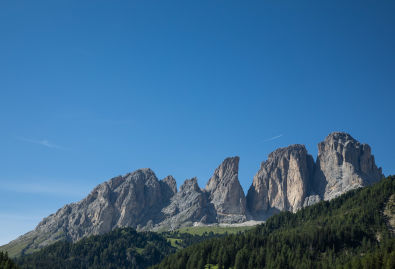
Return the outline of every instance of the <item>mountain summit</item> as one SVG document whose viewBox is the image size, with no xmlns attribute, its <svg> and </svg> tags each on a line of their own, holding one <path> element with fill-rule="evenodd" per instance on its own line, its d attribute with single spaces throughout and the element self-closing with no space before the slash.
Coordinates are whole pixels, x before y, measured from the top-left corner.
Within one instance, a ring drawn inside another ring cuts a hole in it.
<svg viewBox="0 0 395 269">
<path fill-rule="evenodd" d="M 210 200 L 213 204 L 217 212 L 217 215 L 219 222 L 231 223 L 236 222 L 242 222 L 246 220 L 246 199 L 242 188 L 238 179 L 239 157 L 237 156 L 230 158 L 226 158 L 216 170 L 208 182 L 205 189 L 209 194 Z"/>
<path fill-rule="evenodd" d="M 254 218 L 263 219 L 275 212 L 286 210 L 294 212 L 303 206 L 305 197 L 307 196 L 309 185 L 312 180 L 314 166 L 314 162 L 312 156 L 308 154 L 304 145 L 292 145 L 285 148 L 280 148 L 269 154 L 268 160 L 263 162 L 260 169 L 253 179 L 253 183 L 247 194 L 248 208 Z"/>
<path fill-rule="evenodd" d="M 303 145 L 292 145 L 288 147 L 278 149 L 269 154 L 268 160 L 263 162 L 260 169 L 253 179 L 253 183 L 247 194 L 247 209 L 255 219 L 264 219 L 276 212 L 286 210 L 295 212 L 302 207 L 311 205 L 321 200 L 330 200 L 350 190 L 379 181 L 383 176 L 381 168 L 377 168 L 369 145 L 361 144 L 347 133 L 335 132 L 328 135 L 324 141 L 318 144 L 318 155 L 316 163 Z"/>
<path fill-rule="evenodd" d="M 317 190 L 325 200 L 331 199 L 349 190 L 364 186 L 376 182 L 383 177 L 382 170 L 376 166 L 374 157 L 371 153 L 371 149 L 369 145 L 365 144 L 361 144 L 350 135 L 346 133 L 338 132 L 333 132 L 326 137 L 326 139 L 318 144 L 317 168 L 315 171 L 315 182 Z"/>
</svg>

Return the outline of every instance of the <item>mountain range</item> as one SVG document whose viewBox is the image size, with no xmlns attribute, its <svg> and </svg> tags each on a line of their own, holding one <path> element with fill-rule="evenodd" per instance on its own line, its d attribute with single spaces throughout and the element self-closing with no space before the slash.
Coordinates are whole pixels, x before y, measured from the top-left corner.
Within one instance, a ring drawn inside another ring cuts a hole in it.
<svg viewBox="0 0 395 269">
<path fill-rule="evenodd" d="M 89 235 L 103 234 L 120 227 L 131 227 L 140 230 L 162 231 L 175 229 L 186 226 L 215 224 L 220 223 L 240 223 L 251 220 L 261 221 L 280 211 L 288 211 L 295 212 L 302 208 L 316 203 L 322 200 L 330 200 L 350 190 L 369 185 L 383 178 L 382 169 L 377 167 L 369 145 L 360 143 L 347 133 L 335 132 L 328 135 L 318 146 L 318 154 L 316 162 L 303 145 L 291 145 L 284 148 L 280 148 L 269 154 L 268 159 L 262 163 L 254 178 L 246 196 L 238 180 L 239 156 L 227 158 L 217 167 L 204 189 L 200 188 L 196 178 L 187 179 L 177 191 L 176 180 L 170 175 L 160 181 L 151 169 L 147 168 L 137 170 L 122 176 L 115 177 L 95 187 L 89 195 L 81 201 L 67 205 L 42 220 L 33 230 L 0 248 L 8 251 L 11 256 L 31 253 L 59 240 L 66 240 L 74 242 Z"/>
</svg>

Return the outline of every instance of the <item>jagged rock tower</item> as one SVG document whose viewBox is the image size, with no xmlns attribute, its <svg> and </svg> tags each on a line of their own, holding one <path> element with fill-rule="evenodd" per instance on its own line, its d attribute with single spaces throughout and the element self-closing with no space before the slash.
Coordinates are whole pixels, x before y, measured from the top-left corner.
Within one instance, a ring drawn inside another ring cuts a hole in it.
<svg viewBox="0 0 395 269">
<path fill-rule="evenodd" d="M 218 221 L 228 223 L 241 222 L 246 220 L 246 199 L 238 178 L 239 157 L 226 158 L 216 170 L 208 182 L 205 189 L 209 193 L 209 197 L 216 210 Z"/>
<path fill-rule="evenodd" d="M 328 135 L 324 141 L 318 144 L 318 155 L 316 164 L 303 145 L 292 145 L 288 147 L 279 149 L 269 154 L 268 160 L 262 163 L 261 168 L 255 176 L 247 195 L 247 209 L 254 219 L 264 219 L 279 211 L 287 210 L 295 213 L 300 207 L 311 205 L 321 200 L 329 200 L 350 190 L 368 185 L 378 181 L 383 177 L 381 169 L 376 166 L 370 147 L 366 144 L 361 144 L 348 134 L 340 132 L 335 132 Z"/>
<path fill-rule="evenodd" d="M 308 154 L 304 145 L 292 145 L 285 148 L 281 148 L 269 154 L 268 160 L 263 162 L 260 169 L 253 179 L 253 183 L 248 192 L 247 197 L 247 207 L 254 219 L 264 219 L 276 212 L 286 210 L 294 212 L 302 207 L 306 196 L 309 190 L 309 184 L 312 180 L 314 165 L 314 161 L 311 155 Z"/>
</svg>

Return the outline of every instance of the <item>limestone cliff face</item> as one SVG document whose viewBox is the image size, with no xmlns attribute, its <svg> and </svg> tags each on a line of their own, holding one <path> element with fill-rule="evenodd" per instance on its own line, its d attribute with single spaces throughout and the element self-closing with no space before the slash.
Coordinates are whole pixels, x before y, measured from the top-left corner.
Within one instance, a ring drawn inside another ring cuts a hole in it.
<svg viewBox="0 0 395 269">
<path fill-rule="evenodd" d="M 318 148 L 317 167 L 314 178 L 315 184 L 315 188 L 322 196 L 326 201 L 344 193 L 349 190 L 368 185 L 381 179 L 383 176 L 381 169 L 377 167 L 369 145 L 365 144 L 361 144 L 347 133 L 335 132 L 328 135 L 324 141 L 318 144 Z"/>
<path fill-rule="evenodd" d="M 238 179 L 238 175 L 239 157 L 233 157 L 231 158 L 226 158 L 216 170 L 215 170 L 213 175 L 208 182 L 205 189 L 209 194 L 210 201 L 214 206 L 217 212 L 217 216 L 221 222 L 238 222 L 246 220 L 246 199 L 242 188 Z"/>
<path fill-rule="evenodd" d="M 126 175 L 113 178 L 99 185 L 84 199 L 76 203 L 69 204 L 60 209 L 54 214 L 52 214 L 39 223 L 35 230 L 17 239 L 27 245 L 27 249 L 31 250 L 40 248 L 59 239 L 64 239 L 75 241 L 88 235 L 106 233 L 117 227 L 125 227 L 150 226 L 163 220 L 162 208 L 170 203 L 170 199 L 173 195 L 172 188 L 175 183 L 174 178 L 166 178 L 163 182 L 158 180 L 152 170 L 148 169 L 140 169 L 132 173 Z"/>
<path fill-rule="evenodd" d="M 74 241 L 89 234 L 100 234 L 110 231 L 116 227 L 136 227 L 140 224 L 144 225 L 151 220 L 155 222 L 161 219 L 160 211 L 163 203 L 168 203 L 171 197 L 168 193 L 167 190 L 163 191 L 162 186 L 151 169 L 140 169 L 130 174 L 114 178 L 97 186 L 86 198 L 79 202 L 67 205 L 54 214 L 46 218 L 37 226 L 36 230 L 46 231 L 48 228 L 53 229 L 63 229 L 67 237 Z"/>
<path fill-rule="evenodd" d="M 186 180 L 180 188 L 180 191 L 172 197 L 170 205 L 161 210 L 165 217 L 163 222 L 159 223 L 156 229 L 168 229 L 173 230 L 185 226 L 191 226 L 194 222 L 198 222 L 207 224 L 216 222 L 216 212 L 214 206 L 209 201 L 208 194 L 199 188 L 196 177 L 191 179 Z"/>
<path fill-rule="evenodd" d="M 295 212 L 302 207 L 311 205 L 322 200 L 329 200 L 350 190 L 368 185 L 378 181 L 383 177 L 381 169 L 376 166 L 370 147 L 365 144 L 361 144 L 346 133 L 336 132 L 328 135 L 324 141 L 318 144 L 318 156 L 315 164 L 303 145 L 294 145 L 276 150 L 270 154 L 267 161 L 263 162 L 260 169 L 253 179 L 253 183 L 247 194 L 247 208 L 253 218 L 264 219 L 277 212 L 285 210 Z"/>
<path fill-rule="evenodd" d="M 287 210 L 294 212 L 302 207 L 307 194 L 309 190 L 309 182 L 311 182 L 314 163 L 313 159 L 307 152 L 306 148 L 302 145 L 292 145 L 288 147 L 278 149 L 270 154 L 267 161 L 263 162 L 260 169 L 253 179 L 253 183 L 248 192 L 247 197 L 247 208 L 254 218 L 262 219 L 273 212 Z"/>
<path fill-rule="evenodd" d="M 177 185 L 176 181 L 173 176 L 169 175 L 160 181 L 162 193 L 164 195 L 165 199 L 169 199 L 177 193 Z"/>
</svg>

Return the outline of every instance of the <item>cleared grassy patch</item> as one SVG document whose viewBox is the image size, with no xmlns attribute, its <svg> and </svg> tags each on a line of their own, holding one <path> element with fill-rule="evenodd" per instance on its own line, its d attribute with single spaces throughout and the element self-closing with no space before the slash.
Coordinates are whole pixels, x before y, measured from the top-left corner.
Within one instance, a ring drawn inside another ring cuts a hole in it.
<svg viewBox="0 0 395 269">
<path fill-rule="evenodd" d="M 251 229 L 255 227 L 256 226 L 231 227 L 211 226 L 198 226 L 194 227 L 187 227 L 181 228 L 177 231 L 180 233 L 188 233 L 194 235 L 202 235 L 206 233 L 208 234 L 211 232 L 215 234 L 227 234 L 225 233 L 232 234 L 236 234 L 239 232 L 243 232 Z"/>
<path fill-rule="evenodd" d="M 174 238 L 167 238 L 167 240 L 171 245 L 171 246 L 176 248 L 179 249 L 182 247 L 178 244 L 177 245 L 177 241 L 178 243 L 182 242 L 182 239 Z"/>
<path fill-rule="evenodd" d="M 207 269 L 218 269 L 218 265 L 208 264 L 206 264 L 204 268 Z"/>
</svg>

